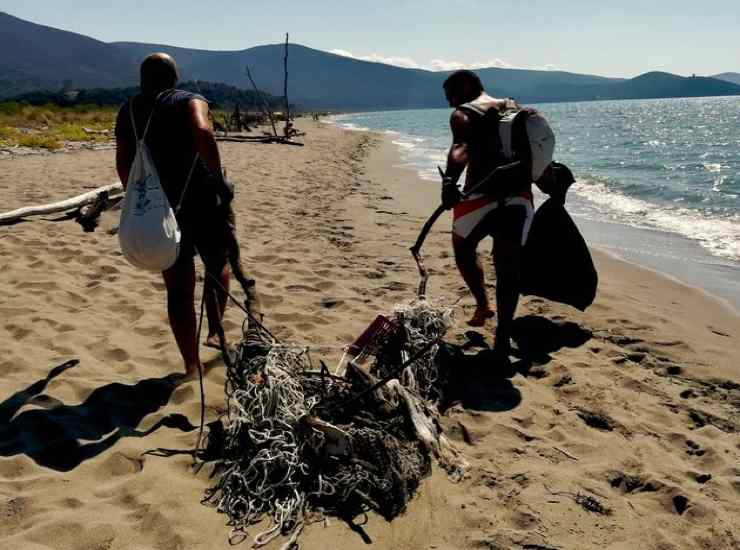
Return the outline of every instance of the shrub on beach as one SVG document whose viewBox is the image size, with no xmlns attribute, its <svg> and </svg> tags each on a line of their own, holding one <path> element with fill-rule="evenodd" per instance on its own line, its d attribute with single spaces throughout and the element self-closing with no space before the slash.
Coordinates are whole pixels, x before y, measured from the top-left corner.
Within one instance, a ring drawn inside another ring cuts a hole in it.
<svg viewBox="0 0 740 550">
<path fill-rule="evenodd" d="M 60 149 L 65 141 L 105 141 L 111 139 L 117 110 L 113 107 L 101 107 L 93 105 L 78 105 L 66 107 L 53 104 L 35 106 L 13 101 L 0 103 L 0 145 L 9 146 L 23 146 L 50 149 Z"/>
<path fill-rule="evenodd" d="M 38 134 L 21 134 L 17 141 L 17 145 L 25 147 L 40 148 L 51 150 L 60 149 L 63 145 L 63 143 L 53 136 Z"/>
</svg>

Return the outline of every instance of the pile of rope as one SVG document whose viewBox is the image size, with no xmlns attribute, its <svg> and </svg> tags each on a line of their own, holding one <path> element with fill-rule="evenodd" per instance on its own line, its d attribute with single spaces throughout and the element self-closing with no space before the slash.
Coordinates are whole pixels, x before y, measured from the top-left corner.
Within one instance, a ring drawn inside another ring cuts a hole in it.
<svg viewBox="0 0 740 550">
<path fill-rule="evenodd" d="M 206 500 L 228 516 L 234 544 L 246 538 L 249 527 L 262 523 L 253 545 L 261 547 L 280 535 L 289 537 L 284 549 L 293 546 L 308 518 L 332 515 L 348 520 L 371 509 L 389 520 L 403 512 L 421 480 L 431 472 L 431 455 L 436 454 L 441 434 L 425 399 L 434 396 L 436 382 L 443 376 L 435 360 L 438 342 L 452 323 L 451 309 L 421 301 L 395 308 L 390 329 L 365 342 L 374 357 L 370 371 L 350 361 L 341 376 L 331 374 L 322 361 L 320 369 L 314 368 L 309 350 L 279 343 L 260 323 L 248 322 L 233 366 L 227 369 L 226 393 L 227 411 L 220 430 L 211 429 L 208 444 L 211 456 L 216 445 L 219 476 L 216 485 L 207 492 Z"/>
<path fill-rule="evenodd" d="M 454 323 L 453 310 L 448 307 L 437 305 L 427 300 L 417 300 L 405 305 L 397 305 L 394 310 L 396 324 L 404 329 L 397 334 L 401 341 L 394 346 L 386 346 L 377 352 L 370 372 L 382 379 L 388 376 L 398 364 L 398 358 L 394 356 L 397 349 L 401 351 L 401 360 L 405 361 L 409 356 L 422 349 L 430 342 L 439 342 Z M 442 398 L 441 391 L 447 386 L 446 373 L 441 371 L 436 360 L 437 346 L 433 346 L 428 350 L 403 372 L 402 384 L 428 401 L 435 402 Z"/>
</svg>

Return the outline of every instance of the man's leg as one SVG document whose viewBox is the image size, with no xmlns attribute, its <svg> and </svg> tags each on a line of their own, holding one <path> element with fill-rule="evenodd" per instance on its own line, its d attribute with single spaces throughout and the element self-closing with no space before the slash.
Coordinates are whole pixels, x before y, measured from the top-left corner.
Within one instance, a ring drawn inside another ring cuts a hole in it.
<svg viewBox="0 0 740 550">
<path fill-rule="evenodd" d="M 486 319 L 494 316 L 485 287 L 485 277 L 483 269 L 477 254 L 477 246 L 480 240 L 474 237 L 463 239 L 453 234 L 453 248 L 457 267 L 476 301 L 476 309 L 474 315 L 467 323 L 471 326 L 484 326 Z"/>
<path fill-rule="evenodd" d="M 494 232 L 493 261 L 497 279 L 496 286 L 496 307 L 498 315 L 498 321 L 496 330 L 495 349 L 502 353 L 509 353 L 513 321 L 518 302 L 520 290 L 522 247 L 521 241 L 526 212 L 523 207 L 508 206 L 504 210 Z"/>
<path fill-rule="evenodd" d="M 195 271 L 192 257 L 187 254 L 187 259 L 182 257 L 170 268 L 162 273 L 167 291 L 167 303 L 169 320 L 175 338 L 184 362 L 186 376 L 191 376 L 196 373 L 200 364 L 196 331 L 196 317 L 194 305 Z"/>
</svg>

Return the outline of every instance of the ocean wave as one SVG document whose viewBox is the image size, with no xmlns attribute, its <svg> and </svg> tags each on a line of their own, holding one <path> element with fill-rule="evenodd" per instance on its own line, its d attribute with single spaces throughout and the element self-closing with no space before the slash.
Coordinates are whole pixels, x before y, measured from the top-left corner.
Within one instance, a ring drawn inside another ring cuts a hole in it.
<svg viewBox="0 0 740 550">
<path fill-rule="evenodd" d="M 369 132 L 370 128 L 358 125 L 348 122 L 343 122 L 339 121 L 338 124 L 341 127 L 347 130 L 354 131 Z"/>
<path fill-rule="evenodd" d="M 696 241 L 714 255 L 735 261 L 740 261 L 740 216 L 735 215 L 724 218 L 709 215 L 693 209 L 685 208 L 673 208 L 659 205 L 640 199 L 625 195 L 608 187 L 605 183 L 591 179 L 580 179 L 571 187 L 577 196 L 587 200 L 597 213 L 609 217 L 611 220 L 647 229 L 660 230 L 678 234 Z"/>
</svg>

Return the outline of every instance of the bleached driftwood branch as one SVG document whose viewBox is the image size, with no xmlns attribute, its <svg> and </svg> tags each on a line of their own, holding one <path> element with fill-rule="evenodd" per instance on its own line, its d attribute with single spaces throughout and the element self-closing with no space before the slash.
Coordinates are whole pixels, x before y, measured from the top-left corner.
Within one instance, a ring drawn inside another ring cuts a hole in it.
<svg viewBox="0 0 740 550">
<path fill-rule="evenodd" d="M 121 183 L 116 183 L 108 185 L 99 187 L 88 192 L 57 202 L 41 205 L 35 205 L 24 207 L 8 212 L 0 214 L 0 225 L 10 224 L 25 218 L 29 217 L 59 213 L 81 208 L 98 201 L 101 193 L 107 193 L 110 199 L 124 192 Z"/>
<path fill-rule="evenodd" d="M 217 141 L 251 143 L 278 143 L 299 146 L 304 146 L 303 143 L 293 141 L 288 138 L 279 137 L 269 135 L 267 136 L 254 136 L 240 137 L 220 136 L 216 138 Z"/>
<path fill-rule="evenodd" d="M 262 101 L 264 113 L 268 116 L 272 126 L 274 136 L 277 137 L 278 135 L 276 128 L 273 114 L 268 102 L 264 97 L 261 92 L 258 88 L 254 80 L 248 67 L 246 67 L 246 74 L 254 90 L 256 96 Z"/>
</svg>

